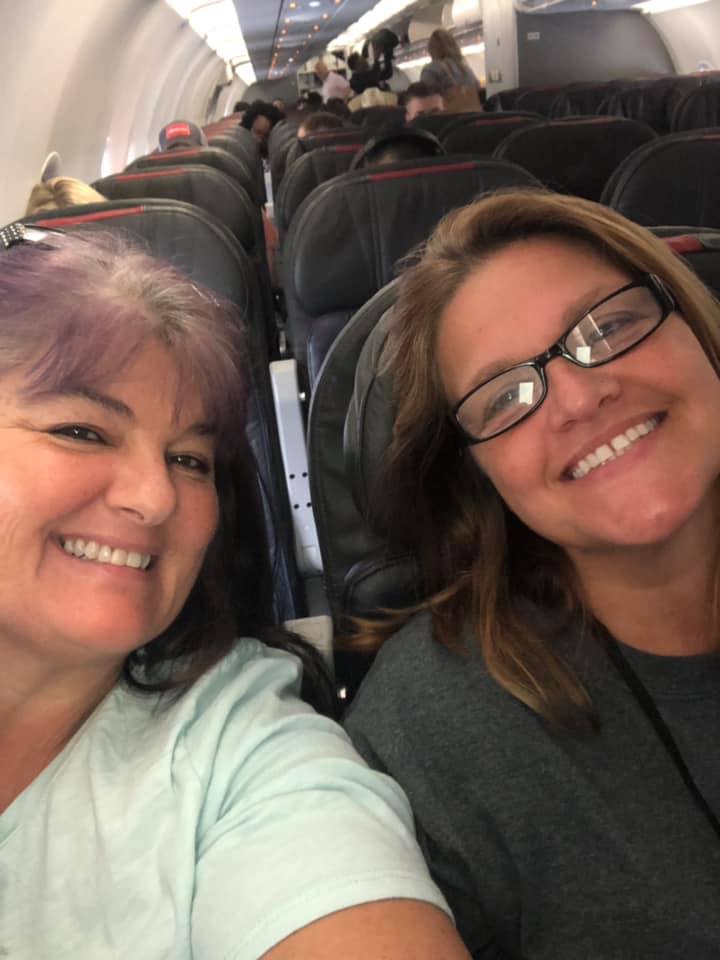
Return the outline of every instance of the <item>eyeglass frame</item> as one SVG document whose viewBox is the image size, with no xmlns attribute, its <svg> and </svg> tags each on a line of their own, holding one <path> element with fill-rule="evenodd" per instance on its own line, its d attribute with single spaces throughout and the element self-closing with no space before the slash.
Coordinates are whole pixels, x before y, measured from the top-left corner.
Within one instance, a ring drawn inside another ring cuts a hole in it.
<svg viewBox="0 0 720 960">
<path fill-rule="evenodd" d="M 611 363 L 634 349 L 655 332 L 678 306 L 677 302 L 660 278 L 655 274 L 648 273 L 638 280 L 629 283 L 612 292 L 586 310 L 580 318 L 572 323 L 548 349 L 528 360 L 511 366 L 497 373 L 473 387 L 453 405 L 450 411 L 451 422 L 461 435 L 463 446 L 472 446 L 487 442 L 513 429 L 539 409 L 547 397 L 548 385 L 545 368 L 549 362 L 557 357 L 563 357 L 582 369 L 590 369 Z M 594 311 L 610 300 L 629 290 L 644 287 L 651 292 L 661 310 L 661 315 L 656 325 L 641 336 L 638 340 L 609 357 L 590 363 L 581 362 L 566 349 L 565 342 L 572 332 Z M 539 401 L 513 423 L 486 437 L 479 439 L 470 434 L 459 421 L 458 413 L 463 404 L 475 393 L 494 380 L 522 367 L 531 367 L 538 375 L 543 391 Z"/>
</svg>

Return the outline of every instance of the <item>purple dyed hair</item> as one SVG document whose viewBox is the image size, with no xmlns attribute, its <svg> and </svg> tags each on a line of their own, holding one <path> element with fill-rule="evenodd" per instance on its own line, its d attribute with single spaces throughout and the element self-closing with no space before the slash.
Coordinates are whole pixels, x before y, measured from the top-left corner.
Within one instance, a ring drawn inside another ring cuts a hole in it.
<svg viewBox="0 0 720 960">
<path fill-rule="evenodd" d="M 175 407 L 179 413 L 186 387 L 199 392 L 206 416 L 217 434 L 219 458 L 230 452 L 244 437 L 246 394 L 240 320 L 230 305 L 221 302 L 172 266 L 159 261 L 115 234 L 95 232 L 83 235 L 65 234 L 49 240 L 50 246 L 22 242 L 0 256 L 0 374 L 27 367 L 29 394 L 55 393 L 112 380 L 150 339 L 157 339 L 169 348 L 180 370 L 180 388 Z"/>
</svg>

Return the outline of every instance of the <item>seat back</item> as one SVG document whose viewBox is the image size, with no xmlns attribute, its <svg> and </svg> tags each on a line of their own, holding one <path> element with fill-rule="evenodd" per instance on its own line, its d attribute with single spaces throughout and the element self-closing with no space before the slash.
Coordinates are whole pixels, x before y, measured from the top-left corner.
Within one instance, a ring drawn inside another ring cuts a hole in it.
<svg viewBox="0 0 720 960">
<path fill-rule="evenodd" d="M 720 83 L 714 82 L 705 84 L 689 91 L 678 102 L 673 113 L 671 124 L 673 131 L 678 132 L 695 129 L 716 128 L 720 127 Z"/>
<path fill-rule="evenodd" d="M 214 135 L 208 138 L 208 147 L 222 149 L 237 159 L 253 173 L 256 187 L 256 194 L 263 202 L 265 198 L 265 187 L 263 163 L 256 141 L 252 134 L 246 129 L 236 125 Z"/>
<path fill-rule="evenodd" d="M 287 121 L 281 121 L 272 128 L 268 142 L 268 149 L 273 197 L 277 196 L 279 186 L 285 171 L 288 151 L 297 138 L 298 125 Z"/>
<path fill-rule="evenodd" d="M 501 112 L 507 110 L 515 110 L 518 97 L 528 88 L 522 87 L 517 87 L 497 92 L 488 97 L 484 105 L 485 112 Z"/>
<path fill-rule="evenodd" d="M 304 385 L 312 386 L 329 346 L 356 310 L 393 277 L 397 262 L 428 236 L 444 214 L 483 193 L 504 186 L 537 186 L 537 180 L 520 168 L 503 162 L 438 157 L 421 161 L 411 160 L 374 169 L 348 172 L 321 185 L 307 197 L 292 219 L 284 247 L 284 286 L 288 315 L 288 333 Z"/>
<path fill-rule="evenodd" d="M 528 88 L 521 92 L 516 98 L 513 109 L 536 113 L 550 118 L 556 99 L 568 89 L 566 85 L 555 86 Z"/>
<path fill-rule="evenodd" d="M 304 609 L 294 555 L 290 509 L 284 489 L 282 461 L 277 438 L 268 365 L 269 359 L 264 333 L 265 319 L 255 270 L 247 255 L 228 228 L 198 207 L 172 200 L 144 199 L 139 200 L 117 200 L 104 204 L 85 205 L 37 215 L 25 221 L 62 229 L 104 229 L 119 230 L 142 240 L 151 253 L 174 264 L 195 280 L 236 305 L 245 325 L 250 363 L 251 390 L 248 414 L 247 435 L 257 463 L 260 493 L 263 505 L 274 573 L 276 616 L 281 620 L 304 615 Z"/>
<path fill-rule="evenodd" d="M 699 86 L 701 82 L 700 78 L 695 76 L 684 76 L 680 77 L 665 77 L 646 84 L 635 84 L 612 95 L 606 105 L 607 114 L 633 119 L 651 126 L 657 133 L 664 134 L 670 131 L 672 112 L 678 97 Z"/>
<path fill-rule="evenodd" d="M 640 146 L 655 138 L 654 130 L 644 125 L 627 119 L 614 117 L 594 117 L 551 121 L 520 129 L 506 137 L 495 150 L 494 157 L 516 163 L 528 170 L 551 189 L 595 200 L 599 198 L 610 175 L 627 156 Z"/>
<path fill-rule="evenodd" d="M 452 112 L 443 112 L 419 116 L 410 122 L 409 127 L 424 130 L 441 139 L 448 129 L 458 123 L 467 123 L 474 119 L 484 117 L 484 111 L 469 111 L 460 113 Z"/>
<path fill-rule="evenodd" d="M 349 126 L 329 131 L 323 131 L 301 139 L 296 138 L 289 148 L 286 156 L 285 167 L 286 172 L 290 169 L 294 162 L 302 156 L 315 150 L 331 146 L 353 146 L 358 148 L 375 135 L 375 131 L 371 128 Z"/>
<path fill-rule="evenodd" d="M 279 188 L 275 206 L 275 221 L 282 239 L 285 235 L 295 213 L 304 199 L 319 185 L 340 174 L 348 171 L 353 159 L 361 148 L 359 144 L 346 144 L 320 148 L 301 156 L 287 172 Z"/>
<path fill-rule="evenodd" d="M 557 95 L 551 107 L 551 117 L 556 118 L 575 116 L 588 116 L 597 114 L 600 106 L 607 98 L 623 87 L 621 81 L 611 81 L 603 83 L 583 83 L 573 84 Z"/>
<path fill-rule="evenodd" d="M 127 167 L 125 172 L 136 172 L 174 166 L 207 166 L 215 169 L 232 178 L 247 194 L 254 204 L 260 204 L 262 199 L 257 190 L 257 186 L 252 168 L 248 164 L 222 149 L 216 147 L 204 146 L 158 152 L 137 159 Z"/>
<path fill-rule="evenodd" d="M 720 180 L 716 174 L 720 160 L 720 131 L 692 131 L 662 137 L 637 150 L 620 165 L 608 182 L 602 196 L 602 201 L 631 219 L 648 226 L 682 224 L 720 228 Z"/>
<path fill-rule="evenodd" d="M 544 118 L 539 115 L 512 111 L 505 111 L 473 117 L 467 120 L 457 119 L 446 129 L 441 139 L 443 145 L 449 154 L 465 154 L 490 157 L 501 141 L 518 129 L 543 122 Z"/>
<path fill-rule="evenodd" d="M 378 106 L 372 107 L 359 108 L 351 114 L 350 120 L 353 125 L 370 128 L 376 130 L 394 122 L 400 124 L 404 122 L 405 111 L 403 107 L 393 106 Z"/>
<path fill-rule="evenodd" d="M 236 238 L 254 263 L 261 285 L 261 291 L 268 314 L 267 337 L 271 351 L 276 338 L 275 326 L 271 312 L 271 290 L 265 251 L 264 233 L 260 208 L 252 202 L 243 188 L 233 179 L 219 170 L 209 166 L 189 165 L 126 172 L 109 176 L 95 182 L 93 186 L 104 196 L 114 200 L 155 198 L 174 199 L 195 205 L 226 226 Z"/>
<path fill-rule="evenodd" d="M 331 613 L 338 638 L 353 632 L 352 617 L 375 617 L 384 609 L 405 607 L 423 598 L 415 558 L 405 548 L 390 542 L 384 532 L 373 525 L 371 508 L 393 428 L 394 408 L 390 381 L 381 371 L 383 350 L 398 286 L 397 279 L 374 295 L 353 317 L 331 346 L 313 395 L 308 426 L 308 448 L 311 491 Z M 720 231 L 665 238 L 715 292 L 720 294 Z"/>
</svg>

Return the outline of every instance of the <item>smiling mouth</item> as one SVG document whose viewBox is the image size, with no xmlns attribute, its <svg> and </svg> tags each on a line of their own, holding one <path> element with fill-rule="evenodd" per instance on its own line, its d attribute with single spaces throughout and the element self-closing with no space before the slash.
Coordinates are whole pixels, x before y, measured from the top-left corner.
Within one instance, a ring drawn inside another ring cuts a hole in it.
<svg viewBox="0 0 720 960">
<path fill-rule="evenodd" d="M 592 472 L 612 462 L 622 456 L 656 429 L 666 417 L 666 413 L 658 413 L 647 419 L 639 422 L 613 437 L 609 441 L 598 446 L 595 450 L 588 453 L 571 468 L 567 469 L 564 474 L 564 480 L 580 480 Z"/>
<path fill-rule="evenodd" d="M 111 547 L 93 540 L 86 541 L 81 538 L 67 538 L 59 537 L 59 544 L 65 553 L 79 560 L 121 567 L 128 567 L 143 573 L 153 568 L 155 559 L 152 555 Z"/>
</svg>

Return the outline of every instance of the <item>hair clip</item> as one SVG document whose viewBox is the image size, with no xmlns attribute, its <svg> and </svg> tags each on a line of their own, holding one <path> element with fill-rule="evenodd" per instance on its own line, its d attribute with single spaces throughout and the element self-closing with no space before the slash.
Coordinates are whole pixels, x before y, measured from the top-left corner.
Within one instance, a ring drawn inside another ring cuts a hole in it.
<svg viewBox="0 0 720 960">
<path fill-rule="evenodd" d="M 62 236 L 62 231 L 41 229 L 32 225 L 15 222 L 0 229 L 0 246 L 5 249 L 9 249 L 13 246 L 24 242 L 52 245 L 47 243 L 48 239 L 53 236 Z"/>
</svg>

